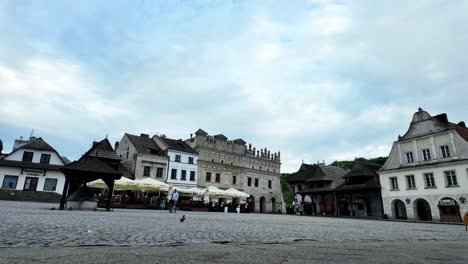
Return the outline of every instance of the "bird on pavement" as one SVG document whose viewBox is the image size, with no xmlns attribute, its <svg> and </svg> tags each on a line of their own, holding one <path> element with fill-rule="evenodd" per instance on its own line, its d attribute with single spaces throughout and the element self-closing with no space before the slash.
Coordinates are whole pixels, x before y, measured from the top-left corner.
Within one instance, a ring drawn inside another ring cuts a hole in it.
<svg viewBox="0 0 468 264">
<path fill-rule="evenodd" d="M 185 219 L 185 215 L 183 215 L 180 220 L 180 222 L 184 222 L 186 218 Z"/>
</svg>

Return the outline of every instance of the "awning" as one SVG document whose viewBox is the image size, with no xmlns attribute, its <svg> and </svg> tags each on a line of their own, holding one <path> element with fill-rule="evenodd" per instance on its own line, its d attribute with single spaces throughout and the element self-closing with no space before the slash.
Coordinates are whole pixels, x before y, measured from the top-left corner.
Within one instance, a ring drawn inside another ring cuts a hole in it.
<svg viewBox="0 0 468 264">
<path fill-rule="evenodd" d="M 249 194 L 245 193 L 233 188 L 231 188 L 224 191 L 230 194 L 232 194 L 232 197 L 235 198 L 249 198 L 250 196 Z"/>
<path fill-rule="evenodd" d="M 138 190 L 139 188 L 138 184 L 134 181 L 125 177 L 121 177 L 119 180 L 115 180 L 114 183 L 114 190 Z M 87 183 L 87 186 L 91 188 L 106 189 L 108 189 L 108 187 L 102 179 L 100 179 L 90 182 Z"/>
<path fill-rule="evenodd" d="M 156 180 L 152 178 L 144 178 L 142 179 L 138 179 L 134 181 L 139 185 L 139 186 L 138 190 L 147 191 L 162 191 L 166 192 L 169 191 L 170 185 L 167 184 L 163 182 Z"/>
</svg>

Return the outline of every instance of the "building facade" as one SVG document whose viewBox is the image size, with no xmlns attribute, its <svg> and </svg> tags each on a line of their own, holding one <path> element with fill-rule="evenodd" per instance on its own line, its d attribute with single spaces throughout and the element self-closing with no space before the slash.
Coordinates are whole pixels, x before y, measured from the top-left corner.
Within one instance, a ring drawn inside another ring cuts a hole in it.
<svg viewBox="0 0 468 264">
<path fill-rule="evenodd" d="M 171 139 L 164 136 L 154 136 L 153 139 L 158 146 L 164 151 L 169 158 L 168 161 L 168 173 L 166 181 L 169 184 L 176 187 L 189 188 L 197 188 L 198 160 L 198 153 L 184 141 L 180 140 Z"/>
<path fill-rule="evenodd" d="M 252 196 L 248 199 L 250 210 L 256 212 L 276 212 L 284 210 L 284 204 L 281 190 L 280 173 L 281 164 L 280 159 L 280 153 L 272 153 L 266 149 L 257 149 L 250 144 L 247 146 L 245 141 L 241 139 L 230 140 L 222 134 L 211 136 L 200 128 L 194 136 L 185 141 L 199 153 L 198 166 L 198 175 L 197 182 L 198 186 L 203 188 L 211 186 L 215 186 L 222 189 L 235 188 Z"/>
<path fill-rule="evenodd" d="M 369 217 L 380 218 L 384 217 L 381 193 L 381 188 L 377 172 L 381 167 L 380 165 L 358 162 L 354 162 L 350 172 L 344 175 L 345 182 L 335 188 L 339 216 Z"/>
<path fill-rule="evenodd" d="M 394 143 L 388 159 L 379 172 L 382 189 L 384 212 L 389 218 L 427 220 L 438 220 L 450 222 L 459 222 L 464 214 L 468 213 L 468 129 L 463 121 L 457 124 L 449 122 L 446 114 L 432 116 L 420 108 L 414 115 L 407 132 Z"/>
<path fill-rule="evenodd" d="M 296 194 L 296 198 L 297 202 L 302 203 L 304 213 L 310 215 L 323 215 L 334 216 L 338 215 L 338 211 L 336 197 L 335 188 L 345 182 L 344 175 L 350 171 L 340 167 L 332 166 L 328 166 L 324 164 L 305 164 L 303 163 L 298 171 L 288 179 L 288 182 Z"/>
<path fill-rule="evenodd" d="M 0 176 L 1 188 L 8 190 L 52 192 L 61 194 L 65 181 L 65 177 L 60 170 L 69 160 L 60 156 L 58 152 L 41 138 L 32 137 L 27 140 L 20 139 L 15 141 L 13 149 L 11 153 L 2 155 L 0 162 Z"/>
<path fill-rule="evenodd" d="M 162 181 L 166 181 L 169 158 L 166 154 L 155 142 L 155 141 L 146 134 L 142 134 L 139 136 L 125 133 L 121 141 L 116 143 L 115 149 L 118 156 L 122 159 L 122 163 L 133 176 L 133 178 L 138 179 L 149 177 Z"/>
</svg>

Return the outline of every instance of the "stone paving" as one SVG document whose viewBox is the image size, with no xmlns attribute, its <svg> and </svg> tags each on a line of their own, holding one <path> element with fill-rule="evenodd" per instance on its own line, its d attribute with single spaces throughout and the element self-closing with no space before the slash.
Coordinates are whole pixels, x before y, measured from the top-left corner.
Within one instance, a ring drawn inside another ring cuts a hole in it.
<svg viewBox="0 0 468 264">
<path fill-rule="evenodd" d="M 347 242 L 359 241 L 364 242 L 420 241 L 456 241 L 468 244 L 468 234 L 463 226 L 457 225 L 394 222 L 348 219 L 305 217 L 301 216 L 281 215 L 207 213 L 203 212 L 180 212 L 172 214 L 166 211 L 117 209 L 113 212 L 97 211 L 67 211 L 49 210 L 56 204 L 47 204 L 0 201 L 0 248 L 23 247 L 65 247 L 88 246 L 142 246 L 214 243 L 270 243 L 294 241 Z M 179 220 L 184 213 L 188 219 L 181 224 Z"/>
</svg>

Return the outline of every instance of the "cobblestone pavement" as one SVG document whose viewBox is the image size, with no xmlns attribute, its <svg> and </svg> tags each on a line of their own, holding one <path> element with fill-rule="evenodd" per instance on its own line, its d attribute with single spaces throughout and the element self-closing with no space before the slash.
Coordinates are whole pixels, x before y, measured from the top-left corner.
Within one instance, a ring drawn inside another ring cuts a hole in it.
<svg viewBox="0 0 468 264">
<path fill-rule="evenodd" d="M 183 243 L 210 243 L 281 242 L 307 240 L 330 242 L 349 241 L 420 241 L 424 240 L 459 241 L 468 244 L 468 234 L 463 226 L 453 225 L 395 222 L 348 219 L 306 217 L 286 215 L 236 214 L 193 212 L 179 212 L 173 215 L 166 211 L 117 209 L 113 212 L 97 211 L 67 211 L 49 210 L 56 204 L 48 204 L 0 201 L 0 247 L 65 247 L 106 245 L 115 246 L 146 246 Z M 180 224 L 179 219 L 185 213 L 187 220 Z"/>
</svg>

